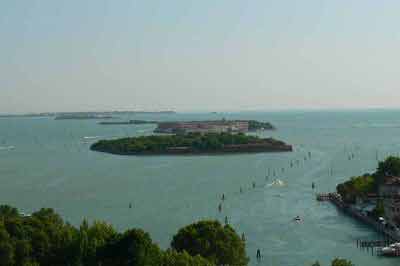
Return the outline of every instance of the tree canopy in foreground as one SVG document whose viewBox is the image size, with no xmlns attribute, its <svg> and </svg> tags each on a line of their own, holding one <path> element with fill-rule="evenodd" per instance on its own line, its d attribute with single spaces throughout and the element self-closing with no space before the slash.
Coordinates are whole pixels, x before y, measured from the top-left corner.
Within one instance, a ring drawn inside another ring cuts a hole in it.
<svg viewBox="0 0 400 266">
<path fill-rule="evenodd" d="M 215 266 L 215 264 L 199 255 L 192 256 L 188 252 L 172 250 L 161 250 L 158 245 L 153 242 L 149 234 L 140 229 L 131 229 L 121 233 L 117 232 L 111 225 L 104 222 L 95 222 L 91 224 L 84 220 L 78 228 L 64 222 L 62 218 L 51 209 L 42 209 L 29 216 L 21 215 L 18 210 L 9 206 L 0 206 L 0 266 L 96 266 L 100 265 L 107 266 Z"/>
<path fill-rule="evenodd" d="M 110 224 L 98 221 L 91 224 L 84 220 L 80 226 L 76 227 L 64 222 L 62 218 L 51 209 L 42 209 L 28 216 L 20 214 L 17 209 L 3 204 L 0 208 L 0 266 L 7 266 L 142 266 L 218 266 L 222 265 L 241 266 L 247 266 L 249 259 L 246 254 L 245 243 L 238 235 L 232 227 L 228 225 L 223 226 L 217 221 L 200 221 L 182 228 L 174 236 L 169 249 L 163 250 L 153 242 L 149 234 L 140 229 L 130 229 L 121 233 L 116 231 Z M 350 261 L 336 259 L 332 262 L 332 266 L 354 266 Z"/>
<path fill-rule="evenodd" d="M 238 235 L 230 225 L 223 226 L 217 221 L 201 221 L 180 229 L 178 233 L 174 236 L 171 244 L 172 248 L 178 251 L 185 251 L 194 256 L 199 255 L 209 260 L 217 265 L 223 265 L 240 266 L 247 265 L 249 260 L 246 255 L 245 247 L 245 243 Z"/>
</svg>

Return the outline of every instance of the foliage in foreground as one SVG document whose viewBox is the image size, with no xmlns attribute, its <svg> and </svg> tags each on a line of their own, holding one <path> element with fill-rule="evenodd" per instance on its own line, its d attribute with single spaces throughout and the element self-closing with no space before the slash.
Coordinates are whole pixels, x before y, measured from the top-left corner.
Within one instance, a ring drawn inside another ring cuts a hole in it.
<svg viewBox="0 0 400 266">
<path fill-rule="evenodd" d="M 7 206 L 0 206 L 0 265 L 5 266 L 59 266 L 63 265 L 74 266 L 152 266 L 216 266 L 211 262 L 197 254 L 193 256 L 189 254 L 184 246 L 178 251 L 172 250 L 162 251 L 152 240 L 149 234 L 139 229 L 132 229 L 122 233 L 117 232 L 111 225 L 103 222 L 95 222 L 90 225 L 84 220 L 79 228 L 74 227 L 63 221 L 60 216 L 51 209 L 42 209 L 28 217 L 19 214 L 17 209 Z M 228 241 L 222 248 L 228 250 L 232 249 Z M 228 233 L 234 234 L 233 230 Z"/>
<path fill-rule="evenodd" d="M 22 216 L 17 209 L 3 205 L 0 209 L 0 266 L 9 266 L 126 266 L 213 266 L 220 265 L 243 266 L 247 265 L 249 260 L 245 251 L 245 243 L 229 225 L 223 226 L 217 221 L 201 221 L 187 226 L 179 230 L 173 238 L 170 249 L 163 251 L 152 240 L 149 234 L 139 229 L 131 229 L 121 233 L 117 232 L 112 226 L 104 222 L 95 222 L 90 224 L 84 220 L 78 229 L 63 221 L 60 216 L 51 209 L 42 209 L 29 216 Z M 336 259 L 332 262 L 332 266 L 354 266 L 350 261 Z M 320 266 L 317 261 L 313 266 Z"/>
</svg>

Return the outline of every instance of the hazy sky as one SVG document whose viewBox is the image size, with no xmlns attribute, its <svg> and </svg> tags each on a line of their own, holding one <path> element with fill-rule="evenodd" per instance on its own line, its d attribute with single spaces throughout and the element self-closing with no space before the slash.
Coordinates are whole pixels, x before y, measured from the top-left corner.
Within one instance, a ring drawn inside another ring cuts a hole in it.
<svg viewBox="0 0 400 266">
<path fill-rule="evenodd" d="M 400 0 L 259 0 L 246 1 L 242 0 L 91 0 L 1 0 L 0 8 L 0 112 L 62 111 L 119 109 L 230 110 L 304 108 L 335 108 L 398 107 L 400 100 Z"/>
</svg>

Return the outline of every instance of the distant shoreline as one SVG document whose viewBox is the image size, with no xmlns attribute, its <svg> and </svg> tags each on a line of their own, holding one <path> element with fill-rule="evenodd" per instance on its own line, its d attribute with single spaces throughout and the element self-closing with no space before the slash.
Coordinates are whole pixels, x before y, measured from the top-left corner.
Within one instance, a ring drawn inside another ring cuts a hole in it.
<svg viewBox="0 0 400 266">
<path fill-rule="evenodd" d="M 100 122 L 97 124 L 102 125 L 132 125 L 149 124 L 156 124 L 160 123 L 158 121 L 144 120 L 130 120 L 128 121 L 116 121 Z"/>
<path fill-rule="evenodd" d="M 166 110 L 168 111 L 108 111 L 100 112 L 102 111 L 84 112 L 54 112 L 32 113 L 28 113 L 18 114 L 6 113 L 0 114 L 0 118 L 18 118 L 25 117 L 29 118 L 34 117 L 56 117 L 54 118 L 65 116 L 82 116 L 80 117 L 86 116 L 90 117 L 91 116 L 98 116 L 101 118 L 100 116 L 104 116 L 125 115 L 138 115 L 145 114 L 143 115 L 150 114 L 148 115 L 155 114 L 153 115 L 160 114 L 176 114 L 176 112 L 174 111 L 170 111 Z"/>
</svg>

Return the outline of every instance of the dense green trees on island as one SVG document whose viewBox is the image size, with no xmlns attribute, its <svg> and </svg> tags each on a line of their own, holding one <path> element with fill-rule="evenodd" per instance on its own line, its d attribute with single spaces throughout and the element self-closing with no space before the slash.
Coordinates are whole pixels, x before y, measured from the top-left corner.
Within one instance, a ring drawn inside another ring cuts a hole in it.
<svg viewBox="0 0 400 266">
<path fill-rule="evenodd" d="M 246 135 L 241 133 L 237 134 L 223 133 L 208 133 L 204 134 L 196 133 L 190 133 L 181 135 L 158 135 L 144 136 L 111 140 L 101 140 L 95 143 L 91 147 L 92 150 L 117 154 L 151 154 L 176 153 L 229 152 L 273 151 L 291 151 L 292 147 L 283 142 L 271 138 L 263 139 L 256 136 Z"/>
<path fill-rule="evenodd" d="M 376 180 L 375 175 L 365 174 L 357 177 L 353 177 L 349 180 L 337 185 L 337 192 L 341 195 L 343 200 L 347 203 L 355 203 L 357 197 L 366 197 L 370 193 L 376 193 Z"/>
</svg>

